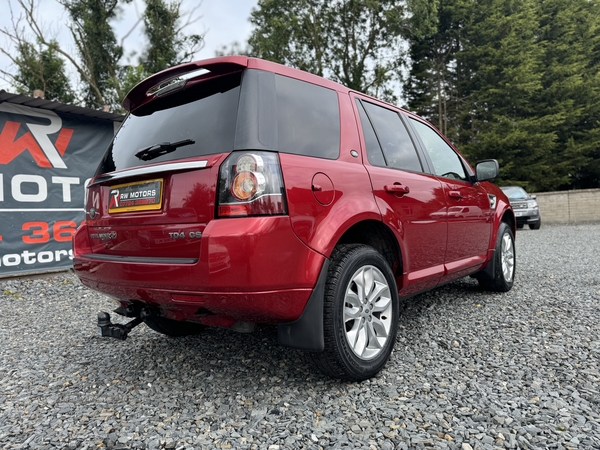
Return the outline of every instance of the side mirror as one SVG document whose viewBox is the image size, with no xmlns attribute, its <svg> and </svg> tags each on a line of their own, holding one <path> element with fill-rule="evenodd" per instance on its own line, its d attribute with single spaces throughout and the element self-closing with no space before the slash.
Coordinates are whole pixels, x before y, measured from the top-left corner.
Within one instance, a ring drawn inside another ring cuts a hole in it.
<svg viewBox="0 0 600 450">
<path fill-rule="evenodd" d="M 487 181 L 495 179 L 499 174 L 499 165 L 497 160 L 487 160 L 481 161 L 476 164 L 476 175 L 477 181 Z"/>
<path fill-rule="evenodd" d="M 536 200 L 537 196 L 535 195 L 531 195 L 531 198 L 534 200 Z"/>
</svg>

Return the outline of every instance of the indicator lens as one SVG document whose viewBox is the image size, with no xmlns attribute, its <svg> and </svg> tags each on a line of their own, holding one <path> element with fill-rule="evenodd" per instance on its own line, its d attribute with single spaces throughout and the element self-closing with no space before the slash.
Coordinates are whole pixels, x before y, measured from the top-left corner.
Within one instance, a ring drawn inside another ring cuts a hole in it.
<svg viewBox="0 0 600 450">
<path fill-rule="evenodd" d="M 251 172 L 242 172 L 237 174 L 233 180 L 231 191 L 234 196 L 238 199 L 243 201 L 247 200 L 251 198 L 255 195 L 257 188 L 257 184 L 256 179 Z"/>
</svg>

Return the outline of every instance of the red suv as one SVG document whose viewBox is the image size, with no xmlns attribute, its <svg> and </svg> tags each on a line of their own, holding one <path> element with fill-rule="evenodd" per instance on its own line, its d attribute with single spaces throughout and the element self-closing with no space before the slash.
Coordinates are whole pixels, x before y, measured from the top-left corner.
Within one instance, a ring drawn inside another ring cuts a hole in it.
<svg viewBox="0 0 600 450">
<path fill-rule="evenodd" d="M 153 75 L 136 86 L 123 101 L 129 113 L 108 149 L 87 191 L 86 220 L 74 237 L 74 269 L 84 285 L 116 298 L 121 305 L 115 312 L 135 319 L 126 325 L 112 324 L 108 313 L 99 313 L 101 334 L 123 339 L 140 322 L 161 333 L 175 337 L 200 332 L 204 326 L 219 326 L 249 332 L 257 322 L 277 324 L 280 344 L 310 352 L 317 366 L 329 375 L 350 380 L 363 380 L 382 370 L 394 347 L 401 299 L 467 275 L 475 276 L 484 288 L 506 292 L 513 286 L 515 217 L 503 192 L 488 181 L 499 175 L 496 160 L 481 161 L 474 170 L 433 126 L 413 114 L 320 77 L 262 60 L 238 56 L 211 59 L 178 66 Z"/>
</svg>

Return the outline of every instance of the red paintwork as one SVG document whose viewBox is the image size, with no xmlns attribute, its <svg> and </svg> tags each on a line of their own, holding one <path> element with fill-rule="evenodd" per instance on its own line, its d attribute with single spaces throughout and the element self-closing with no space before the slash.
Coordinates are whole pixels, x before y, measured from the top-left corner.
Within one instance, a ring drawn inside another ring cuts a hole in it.
<svg viewBox="0 0 600 450">
<path fill-rule="evenodd" d="M 319 160 L 316 168 L 313 159 L 289 154 L 280 154 L 284 179 L 286 184 L 291 225 L 298 238 L 312 249 L 326 256 L 330 255 L 336 243 L 346 230 L 356 223 L 365 220 L 381 220 L 381 216 L 372 195 L 369 178 L 364 166 L 358 162 L 348 162 L 325 160 Z M 311 188 L 312 176 L 317 171 L 325 173 L 332 181 L 335 191 L 334 199 L 328 206 L 324 206 L 316 200 Z"/>
<path fill-rule="evenodd" d="M 155 74 L 135 87 L 124 100 L 124 106 L 131 110 L 151 102 L 155 96 L 146 94 L 149 89 L 190 70 L 205 68 L 211 71 L 197 80 L 247 68 L 266 70 L 324 86 L 338 91 L 341 120 L 340 156 L 336 161 L 279 153 L 289 215 L 234 218 L 215 218 L 218 171 L 227 153 L 193 160 L 207 161 L 207 168 L 128 179 L 124 182 L 163 177 L 164 185 L 162 209 L 155 211 L 108 214 L 107 205 L 110 186 L 121 183 L 107 182 L 91 185 L 85 210 L 95 207 L 99 214 L 82 225 L 74 236 L 74 269 L 85 285 L 115 297 L 123 303 L 138 301 L 158 307 L 166 317 L 178 320 L 190 320 L 218 326 L 231 326 L 237 320 L 255 322 L 289 322 L 300 316 L 315 285 L 323 264 L 347 230 L 361 221 L 379 221 L 389 228 L 398 241 L 403 272 L 397 279 L 400 295 L 408 295 L 486 267 L 494 249 L 498 225 L 504 215 L 512 213 L 504 194 L 493 184 L 441 180 L 433 175 L 412 173 L 369 165 L 352 92 L 347 88 L 323 78 L 273 63 L 246 57 L 224 57 L 190 63 Z M 102 261 L 87 257 L 94 254 L 110 257 L 146 257 L 148 262 Z M 152 258 L 187 258 L 186 263 L 150 262 Z M 498 197 L 495 212 L 490 209 L 487 192 Z M 183 237 L 173 237 L 172 233 L 183 233 Z"/>
<path fill-rule="evenodd" d="M 132 111 L 154 100 L 155 95 L 148 95 L 148 91 L 157 86 L 169 80 L 174 79 L 181 75 L 200 69 L 205 69 L 212 72 L 197 78 L 201 79 L 205 79 L 213 76 L 244 69 L 248 63 L 248 58 L 244 56 L 230 56 L 210 59 L 192 62 L 166 69 L 147 78 L 134 87 L 126 96 L 122 104 L 127 111 Z"/>
<path fill-rule="evenodd" d="M 179 301 L 170 305 L 168 309 L 185 311 L 193 315 L 200 307 L 208 309 L 212 312 L 250 321 L 269 322 L 294 320 L 300 315 L 310 294 L 325 258 L 300 242 L 291 229 L 288 216 L 212 220 L 204 230 L 201 240 L 201 248 L 197 255 L 199 259 L 196 264 L 168 264 L 95 261 L 85 257 L 91 252 L 88 238 L 90 227 L 86 224 L 79 228 L 74 241 L 74 269 L 84 284 L 118 298 L 146 301 L 168 306 L 172 295 L 202 296 L 202 301 Z M 168 227 L 164 229 L 178 230 L 178 226 Z M 122 231 L 119 227 L 113 227 L 119 235 Z M 290 259 L 297 263 L 290 264 Z"/>
</svg>

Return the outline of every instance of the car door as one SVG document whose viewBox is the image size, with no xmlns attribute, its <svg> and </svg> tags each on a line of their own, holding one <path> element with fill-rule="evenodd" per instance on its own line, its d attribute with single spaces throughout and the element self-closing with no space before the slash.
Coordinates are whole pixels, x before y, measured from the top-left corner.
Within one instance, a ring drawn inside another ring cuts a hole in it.
<svg viewBox="0 0 600 450">
<path fill-rule="evenodd" d="M 444 257 L 447 240 L 447 224 L 445 219 L 446 205 L 442 184 L 435 176 L 425 173 L 423 166 L 423 157 L 417 149 L 398 111 L 376 103 L 370 99 L 362 99 L 357 96 L 355 100 L 355 106 L 360 120 L 365 158 L 364 163 L 370 177 L 376 201 L 385 222 L 394 232 L 401 248 L 403 265 L 403 279 L 398 283 L 401 295 L 412 293 L 435 285 L 444 274 Z"/>
<path fill-rule="evenodd" d="M 487 193 L 481 184 L 474 181 L 471 170 L 461 157 L 434 128 L 417 118 L 411 117 L 409 121 L 418 136 L 428 158 L 434 174 L 438 177 L 442 185 L 447 203 L 448 236 L 445 260 L 445 264 L 447 276 L 441 280 L 444 281 L 470 272 L 485 261 L 491 238 L 493 218 L 490 200 Z"/>
</svg>

